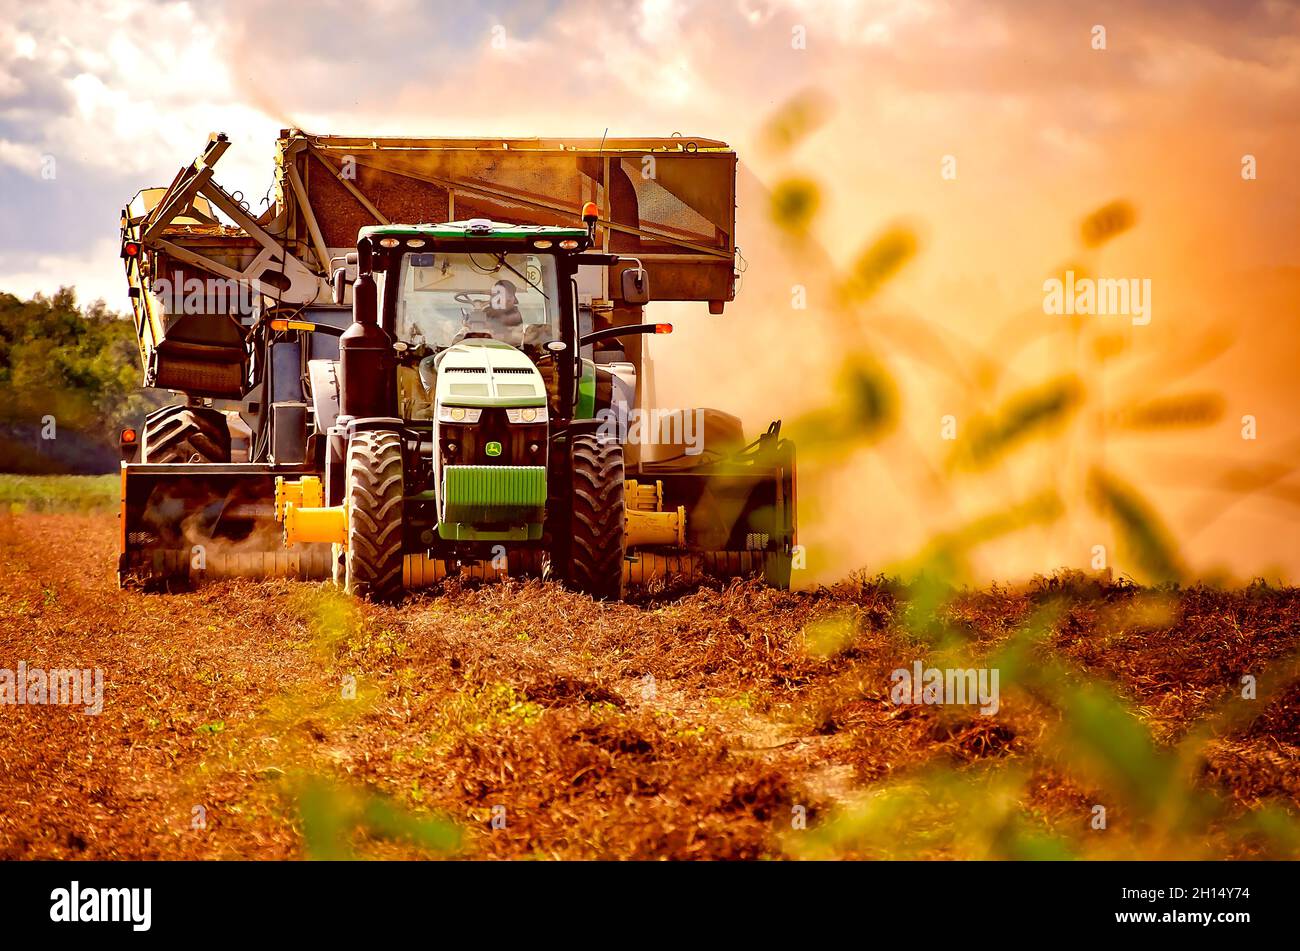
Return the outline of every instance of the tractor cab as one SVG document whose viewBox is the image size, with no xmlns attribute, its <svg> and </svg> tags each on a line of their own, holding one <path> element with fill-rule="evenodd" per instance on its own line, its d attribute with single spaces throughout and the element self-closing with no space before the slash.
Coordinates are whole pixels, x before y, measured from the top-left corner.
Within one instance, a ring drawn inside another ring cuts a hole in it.
<svg viewBox="0 0 1300 951">
<path fill-rule="evenodd" d="M 406 420 L 437 420 L 437 406 L 477 409 L 530 397 L 539 380 L 546 396 L 544 407 L 557 418 L 572 415 L 573 398 L 564 399 L 581 372 L 563 372 L 577 357 L 577 308 L 573 285 L 582 254 L 591 245 L 587 229 L 519 226 L 478 219 L 435 226 L 384 226 L 364 229 L 359 236 L 358 262 L 367 251 L 375 281 L 378 324 L 391 337 L 396 368 L 397 415 Z M 511 364 L 497 376 L 479 351 L 493 352 Z M 443 366 L 456 378 L 438 382 Z M 506 349 L 527 359 L 504 357 Z"/>
<path fill-rule="evenodd" d="M 406 420 L 432 419 L 437 377 L 445 355 L 460 344 L 473 346 L 481 340 L 504 344 L 524 354 L 544 379 L 552 416 L 591 416 L 591 407 L 581 406 L 584 380 L 590 384 L 594 369 L 581 363 L 581 346 L 614 335 L 671 331 L 669 324 L 635 324 L 610 328 L 580 340 L 576 280 L 581 265 L 636 264 L 623 272 L 624 298 L 634 304 L 649 300 L 648 276 L 637 260 L 587 252 L 592 245 L 596 210 L 590 206 L 584 215 L 588 228 L 513 225 L 480 219 L 436 225 L 364 227 L 359 234 L 357 253 L 348 257 L 349 267 L 334 271 L 335 299 L 343 300 L 343 288 L 367 274 L 374 283 L 374 321 L 364 312 L 360 323 L 374 322 L 390 339 L 395 356 L 400 416 Z M 368 288 L 364 286 L 358 299 L 368 312 Z M 470 393 L 473 386 L 466 381 L 461 393 Z"/>
</svg>

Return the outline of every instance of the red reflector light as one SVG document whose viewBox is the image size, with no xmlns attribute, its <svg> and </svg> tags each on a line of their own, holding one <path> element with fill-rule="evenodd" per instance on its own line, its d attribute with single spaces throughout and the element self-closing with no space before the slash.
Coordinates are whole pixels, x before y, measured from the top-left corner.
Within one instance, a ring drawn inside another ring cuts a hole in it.
<svg viewBox="0 0 1300 951">
<path fill-rule="evenodd" d="M 137 435 L 136 431 L 130 427 L 121 431 L 120 437 L 122 443 L 133 443 L 136 441 Z"/>
<path fill-rule="evenodd" d="M 655 325 L 655 334 L 669 334 L 673 332 L 673 328 L 672 324 L 666 323 L 660 323 Z"/>
<path fill-rule="evenodd" d="M 133 257 L 139 254 L 140 248 L 139 243 L 133 242 L 126 242 L 123 246 L 123 254 L 128 257 Z"/>
</svg>

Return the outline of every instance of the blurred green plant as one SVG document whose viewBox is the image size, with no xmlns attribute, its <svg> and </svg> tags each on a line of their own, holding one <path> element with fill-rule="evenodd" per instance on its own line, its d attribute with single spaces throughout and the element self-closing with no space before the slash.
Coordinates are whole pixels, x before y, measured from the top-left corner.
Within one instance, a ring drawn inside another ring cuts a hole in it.
<svg viewBox="0 0 1300 951">
<path fill-rule="evenodd" d="M 1103 470 L 1095 468 L 1089 474 L 1089 498 L 1094 508 L 1110 520 L 1118 535 L 1122 549 L 1132 557 L 1137 568 L 1149 579 L 1159 583 L 1175 583 L 1185 575 L 1170 534 L 1159 518 L 1136 490 Z"/>
<path fill-rule="evenodd" d="M 1110 413 L 1110 424 L 1124 428 L 1144 430 L 1194 426 L 1206 426 L 1218 421 L 1223 413 L 1225 401 L 1221 394 L 1213 392 L 1199 392 L 1160 397 Z"/>
<path fill-rule="evenodd" d="M 1268 801 L 1246 808 L 1202 781 L 1208 752 L 1217 739 L 1247 723 L 1300 676 L 1300 653 L 1278 662 L 1259 679 L 1267 686 L 1253 702 L 1234 697 L 1173 747 L 1162 746 L 1114 689 L 1062 662 L 1049 643 L 1065 606 L 1059 598 L 1041 606 L 995 656 L 979 659 L 949 643 L 945 663 L 999 669 L 1002 688 L 1020 702 L 1054 711 L 1048 733 L 1027 755 L 994 764 L 985 762 L 966 769 L 935 764 L 886 784 L 837 809 L 810 830 L 784 836 L 786 853 L 798 858 L 866 857 L 870 858 L 1051 859 L 1074 858 L 1141 859 L 1210 859 L 1250 855 L 1269 858 L 1300 858 L 1300 824 L 1291 805 Z M 1104 810 L 1105 821 L 1098 827 L 1096 806 L 1081 807 L 1078 816 L 1048 815 L 1032 805 L 1034 782 L 1058 782 L 1062 777 L 1082 787 Z"/>
<path fill-rule="evenodd" d="M 875 296 L 885 283 L 897 275 L 917 254 L 919 245 L 916 233 L 909 227 L 895 225 L 888 228 L 859 253 L 841 287 L 841 292 L 847 300 L 858 303 L 864 302 Z"/>
<path fill-rule="evenodd" d="M 966 424 L 966 439 L 957 442 L 949 458 L 949 465 L 956 468 L 983 469 L 1028 440 L 1035 437 L 1048 436 L 1060 431 L 1082 402 L 1084 394 L 1082 384 L 1075 375 L 1067 375 L 1013 393 L 993 415 L 977 415 Z"/>
<path fill-rule="evenodd" d="M 305 856 L 312 860 L 348 860 L 357 858 L 358 839 L 382 840 L 407 843 L 430 855 L 451 855 L 461 847 L 462 833 L 455 823 L 439 818 L 419 815 L 397 804 L 390 798 L 366 790 L 338 784 L 318 776 L 310 775 L 298 780 L 296 798 L 301 825 Z"/>
<path fill-rule="evenodd" d="M 791 177 L 783 180 L 773 189 L 770 198 L 772 219 L 783 229 L 796 235 L 803 235 L 820 207 L 821 189 L 813 179 L 802 177 Z"/>
<path fill-rule="evenodd" d="M 847 856 L 897 860 L 925 858 L 1058 859 L 1073 857 L 1067 841 L 1044 830 L 1021 808 L 1028 777 L 1021 768 L 983 766 L 963 774 L 943 769 L 928 770 L 869 792 L 856 803 L 838 810 L 806 833 L 785 836 L 786 853 L 800 859 L 829 859 Z"/>
<path fill-rule="evenodd" d="M 890 374 L 864 354 L 856 353 L 846 358 L 838 377 L 832 400 L 826 404 L 797 417 L 788 424 L 787 433 L 803 451 L 816 453 L 831 450 L 847 455 L 859 446 L 878 439 L 889 431 L 896 421 L 898 410 L 898 390 Z"/>
<path fill-rule="evenodd" d="M 1195 858 L 1238 852 L 1289 857 L 1300 855 L 1300 830 L 1290 806 L 1267 802 L 1245 811 L 1202 781 L 1207 752 L 1226 727 L 1223 716 L 1171 747 L 1160 744 L 1114 689 L 1063 665 L 1048 641 L 1060 607 L 1052 603 L 1032 617 L 996 657 L 977 658 L 973 635 L 950 608 L 973 574 L 972 559 L 979 546 L 1087 510 L 1108 522 L 1129 572 L 1147 582 L 1175 583 L 1187 577 L 1175 541 L 1153 504 L 1107 467 L 1104 452 L 1109 437 L 1215 425 L 1223 416 L 1225 401 L 1217 391 L 1161 392 L 1226 350 L 1232 338 L 1217 332 L 1146 361 L 1118 391 L 1102 374 L 1103 368 L 1124 371 L 1133 331 L 1116 332 L 1087 317 L 1047 319 L 1038 300 L 996 333 L 996 353 L 965 347 L 919 313 L 891 321 L 876 304 L 881 292 L 919 253 L 916 232 L 902 225 L 887 228 L 868 244 L 843 274 L 809 236 L 822 205 L 820 188 L 793 176 L 776 187 L 769 208 L 779 228 L 801 238 L 793 250 L 805 274 L 816 274 L 840 368 L 824 405 L 798 416 L 788 427 L 801 452 L 803 499 L 816 494 L 816 480 L 862 447 L 898 431 L 904 397 L 886 366 L 891 355 L 924 362 L 957 387 L 966 404 L 995 409 L 964 415 L 961 438 L 948 457 L 948 478 L 998 476 L 1028 450 L 1040 446 L 1052 454 L 1044 485 L 1024 498 L 952 529 L 937 531 L 913 558 L 891 569 L 908 580 L 899 634 L 944 664 L 999 667 L 1015 702 L 1045 706 L 1054 725 L 1028 757 L 968 768 L 935 766 L 883 785 L 787 842 L 789 853 L 800 857 L 944 855 L 967 858 Z M 1092 210 L 1078 222 L 1078 248 L 1055 273 L 1094 276 L 1102 249 L 1135 227 L 1139 216 L 1132 202 L 1118 198 Z M 1090 830 L 1090 814 L 1048 817 L 1032 805 L 1034 785 L 1044 772 L 1087 784 L 1111 807 L 1107 832 Z M 1103 626 L 1173 624 L 1177 613 L 1163 591 L 1141 593 L 1111 606 L 1098 591 L 1093 599 Z M 811 656 L 833 658 L 854 646 L 855 618 L 840 614 L 811 623 L 802 634 Z M 1036 379 L 1009 381 L 1014 355 L 1047 337 L 1061 341 L 1061 361 Z M 1298 467 L 1289 462 L 1265 473 L 1229 471 L 1221 480 L 1250 490 L 1277 492 Z M 797 107 L 774 116 L 773 142 L 796 143 L 804 127 Z M 1296 678 L 1292 671 L 1270 671 L 1275 688 Z M 1239 717 L 1257 715 L 1262 706 L 1235 704 Z M 860 691 L 850 669 L 847 696 Z M 935 478 L 936 498 L 945 483 Z"/>
<path fill-rule="evenodd" d="M 1129 201 L 1120 199 L 1108 203 L 1095 210 L 1084 218 L 1080 227 L 1080 233 L 1083 245 L 1088 248 L 1097 248 L 1133 227 L 1137 219 L 1136 209 Z"/>
<path fill-rule="evenodd" d="M 800 91 L 780 105 L 768 118 L 759 131 L 758 141 L 762 148 L 772 154 L 782 154 L 790 151 L 806 138 L 826 123 L 832 111 L 831 101 L 823 91 L 815 88 L 808 88 Z"/>
</svg>

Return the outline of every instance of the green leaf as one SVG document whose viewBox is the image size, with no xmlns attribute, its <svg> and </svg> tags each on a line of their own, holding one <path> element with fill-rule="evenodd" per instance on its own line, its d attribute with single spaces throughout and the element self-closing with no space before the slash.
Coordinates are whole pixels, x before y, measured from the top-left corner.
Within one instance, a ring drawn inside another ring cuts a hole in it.
<svg viewBox="0 0 1300 951">
<path fill-rule="evenodd" d="M 967 436 L 959 440 L 948 462 L 953 468 L 985 469 L 1003 455 L 1034 436 L 1047 434 L 1062 426 L 1079 407 L 1083 397 L 1083 386 L 1075 375 L 1067 375 L 1015 393 L 991 416 L 978 416 L 967 424 Z"/>
<path fill-rule="evenodd" d="M 1126 200 L 1115 200 L 1097 209 L 1085 218 L 1081 226 L 1081 237 L 1085 247 L 1096 248 L 1133 227 L 1136 222 L 1136 209 Z"/>
<path fill-rule="evenodd" d="M 821 199 L 820 189 L 815 181 L 807 178 L 788 178 L 779 183 L 773 190 L 770 197 L 771 216 L 778 226 L 790 232 L 799 233 L 805 232 L 820 207 Z"/>
<path fill-rule="evenodd" d="M 1089 475 L 1089 497 L 1095 509 L 1108 518 L 1116 530 L 1125 549 L 1134 559 L 1138 568 L 1149 580 L 1159 583 L 1177 582 L 1184 573 L 1169 533 L 1151 507 L 1136 490 L 1101 469 L 1094 468 Z"/>
</svg>

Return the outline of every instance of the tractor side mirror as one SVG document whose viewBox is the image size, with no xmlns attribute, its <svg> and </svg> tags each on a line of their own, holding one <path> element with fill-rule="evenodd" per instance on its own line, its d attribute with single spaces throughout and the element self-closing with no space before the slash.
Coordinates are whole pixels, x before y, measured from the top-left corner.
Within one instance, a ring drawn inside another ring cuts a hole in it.
<svg viewBox="0 0 1300 951">
<path fill-rule="evenodd" d="M 345 256 L 331 258 L 333 268 L 330 279 L 332 298 L 335 304 L 341 305 L 345 303 L 346 288 L 355 282 L 358 266 L 358 256 L 356 252 L 349 252 Z"/>
<path fill-rule="evenodd" d="M 648 272 L 638 263 L 638 267 L 625 269 L 621 274 L 621 295 L 624 302 L 630 304 L 647 304 L 650 300 L 650 290 Z"/>
</svg>

